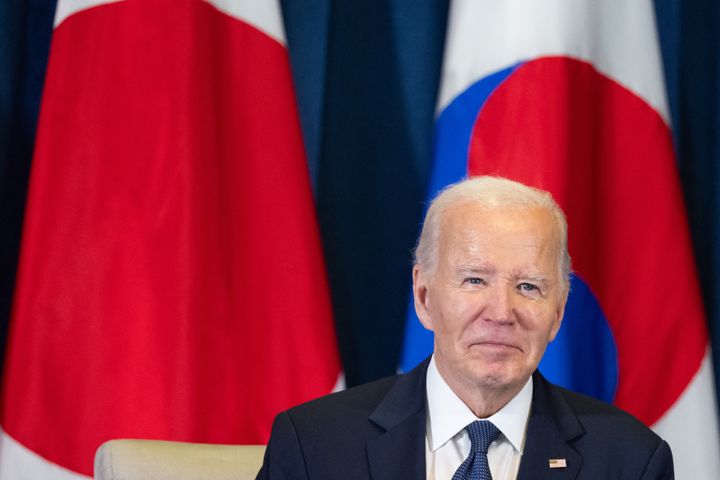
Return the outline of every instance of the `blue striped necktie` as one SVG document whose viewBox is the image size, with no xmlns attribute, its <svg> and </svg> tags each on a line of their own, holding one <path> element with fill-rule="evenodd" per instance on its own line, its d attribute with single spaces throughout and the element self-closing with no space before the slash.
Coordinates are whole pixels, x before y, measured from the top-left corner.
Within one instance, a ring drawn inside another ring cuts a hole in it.
<svg viewBox="0 0 720 480">
<path fill-rule="evenodd" d="M 490 445 L 498 436 L 500 432 L 491 422 L 484 420 L 478 420 L 465 427 L 471 440 L 471 449 L 469 454 L 465 461 L 459 466 L 451 480 L 492 480 L 487 457 L 487 452 Z"/>
</svg>

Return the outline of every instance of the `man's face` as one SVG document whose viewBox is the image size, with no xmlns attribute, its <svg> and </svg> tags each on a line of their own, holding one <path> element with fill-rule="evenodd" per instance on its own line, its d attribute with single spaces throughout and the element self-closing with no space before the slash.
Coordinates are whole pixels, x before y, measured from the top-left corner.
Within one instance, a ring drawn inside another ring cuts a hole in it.
<svg viewBox="0 0 720 480">
<path fill-rule="evenodd" d="M 554 339 L 560 325 L 567 295 L 559 274 L 560 242 L 553 214 L 543 209 L 534 208 L 515 210 L 482 208 L 472 203 L 450 206 L 441 222 L 437 262 L 434 272 L 425 272 L 417 265 L 413 273 L 416 310 L 423 325 L 435 333 L 435 356 L 438 369 L 451 387 L 489 392 L 520 389 L 538 365 L 548 343 Z"/>
</svg>

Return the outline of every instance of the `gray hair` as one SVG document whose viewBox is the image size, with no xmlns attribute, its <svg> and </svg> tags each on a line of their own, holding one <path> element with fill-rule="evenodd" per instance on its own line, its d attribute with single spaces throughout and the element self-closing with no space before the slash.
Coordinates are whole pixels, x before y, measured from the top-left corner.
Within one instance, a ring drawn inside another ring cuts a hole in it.
<svg viewBox="0 0 720 480">
<path fill-rule="evenodd" d="M 466 179 L 446 187 L 432 200 L 427 212 L 414 254 L 414 262 L 425 270 L 433 271 L 437 265 L 441 221 L 446 211 L 450 206 L 467 203 L 475 203 L 486 208 L 542 208 L 551 213 L 555 220 L 561 241 L 561 254 L 559 260 L 559 271 L 564 287 L 568 289 L 571 270 L 571 261 L 568 250 L 567 233 L 567 223 L 564 213 L 549 192 L 528 186 L 502 177 L 480 176 Z"/>
</svg>

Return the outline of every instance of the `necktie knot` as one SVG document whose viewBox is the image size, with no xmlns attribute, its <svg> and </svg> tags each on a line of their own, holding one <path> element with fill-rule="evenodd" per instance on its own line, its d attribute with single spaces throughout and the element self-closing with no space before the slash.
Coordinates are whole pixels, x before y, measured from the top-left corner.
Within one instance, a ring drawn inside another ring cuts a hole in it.
<svg viewBox="0 0 720 480">
<path fill-rule="evenodd" d="M 470 424 L 466 427 L 471 443 L 471 453 L 483 452 L 483 454 L 487 454 L 488 449 L 494 440 L 499 436 L 500 432 L 494 424 L 486 420 L 479 420 Z"/>
<path fill-rule="evenodd" d="M 492 480 L 492 476 L 489 467 L 487 455 L 487 450 L 492 443 L 498 436 L 500 432 L 494 424 L 486 420 L 480 420 L 472 423 L 466 427 L 471 443 L 471 450 L 468 456 L 465 460 L 458 468 L 452 478 L 452 480 Z"/>
</svg>

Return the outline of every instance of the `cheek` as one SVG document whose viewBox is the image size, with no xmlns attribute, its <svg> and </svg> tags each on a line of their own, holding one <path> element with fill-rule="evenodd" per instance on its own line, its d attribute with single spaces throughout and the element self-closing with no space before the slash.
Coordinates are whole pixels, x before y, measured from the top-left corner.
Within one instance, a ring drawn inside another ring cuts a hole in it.
<svg viewBox="0 0 720 480">
<path fill-rule="evenodd" d="M 470 323 L 480 308 L 481 302 L 477 294 L 474 295 L 470 293 L 460 293 L 452 298 L 452 301 L 447 304 L 447 314 L 449 322 L 451 322 L 451 328 L 458 330 L 464 329 L 467 324 Z"/>
<path fill-rule="evenodd" d="M 522 299 L 516 306 L 517 311 L 525 320 L 529 329 L 549 329 L 553 322 L 555 309 L 552 307 L 551 302 L 544 302 L 531 299 Z"/>
<path fill-rule="evenodd" d="M 459 336 L 464 328 L 464 325 L 470 317 L 475 303 L 468 295 L 458 294 L 445 296 L 440 302 L 435 303 L 436 308 L 433 313 L 434 323 L 436 334 L 440 332 L 448 334 L 453 337 Z"/>
<path fill-rule="evenodd" d="M 516 302 L 515 307 L 531 318 L 538 319 L 542 317 L 547 310 L 547 307 L 542 299 L 536 299 L 525 297 L 520 294 L 516 294 Z"/>
<path fill-rule="evenodd" d="M 534 302 L 525 304 L 517 310 L 522 328 L 528 333 L 533 342 L 543 347 L 553 338 L 553 329 L 555 325 L 555 310 L 546 307 L 548 305 L 542 305 Z"/>
<path fill-rule="evenodd" d="M 447 308 L 449 314 L 453 315 L 453 317 L 458 318 L 469 309 L 472 304 L 472 300 L 469 295 L 458 294 L 452 297 L 448 303 Z"/>
</svg>

